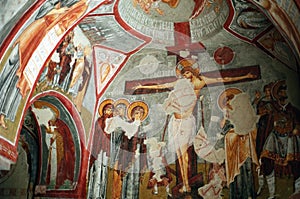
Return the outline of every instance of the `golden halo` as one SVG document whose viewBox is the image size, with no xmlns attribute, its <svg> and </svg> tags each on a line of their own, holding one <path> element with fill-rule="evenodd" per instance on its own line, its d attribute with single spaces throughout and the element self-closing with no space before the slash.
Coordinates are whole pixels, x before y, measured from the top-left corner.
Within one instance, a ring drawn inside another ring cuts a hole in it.
<svg viewBox="0 0 300 199">
<path fill-rule="evenodd" d="M 181 60 L 177 63 L 176 68 L 176 75 L 177 77 L 181 76 L 181 72 L 183 68 L 188 67 L 190 67 L 194 69 L 195 71 L 195 72 L 199 73 L 199 69 L 198 65 L 197 60 L 190 58 L 185 58 Z M 196 65 L 198 66 L 195 66 Z"/>
<path fill-rule="evenodd" d="M 233 87 L 229 88 L 228 88 L 223 91 L 219 94 L 218 101 L 218 105 L 221 111 L 222 110 L 225 108 L 227 100 L 228 97 L 233 94 L 234 95 L 241 93 L 243 92 L 240 89 Z"/>
<path fill-rule="evenodd" d="M 114 107 L 116 107 L 120 104 L 124 104 L 126 107 L 127 109 L 130 103 L 127 99 L 123 98 L 120 99 L 116 100 L 114 103 Z"/>
<path fill-rule="evenodd" d="M 35 108 L 42 109 L 46 107 L 50 108 L 55 114 L 55 115 L 57 119 L 60 115 L 60 113 L 57 107 L 54 105 L 50 103 L 45 101 L 38 100 L 34 102 L 33 103 L 33 104 Z"/>
<path fill-rule="evenodd" d="M 273 84 L 273 85 L 271 89 L 271 93 L 274 99 L 278 100 L 279 97 L 277 93 L 278 93 L 278 89 L 282 86 L 286 86 L 286 81 L 284 80 L 279 80 L 277 81 Z"/>
<path fill-rule="evenodd" d="M 127 115 L 130 120 L 132 120 L 132 115 L 131 117 L 132 112 L 134 109 L 134 108 L 138 107 L 142 107 L 144 111 L 144 114 L 142 118 L 141 117 L 141 121 L 145 120 L 148 115 L 149 111 L 148 105 L 145 102 L 141 101 L 138 101 L 131 103 L 128 108 Z"/>
<path fill-rule="evenodd" d="M 113 105 L 114 103 L 115 102 L 111 99 L 104 99 L 106 100 L 102 101 L 98 109 L 98 114 L 99 112 L 100 118 L 103 114 L 103 109 L 106 105 L 110 104 Z"/>
</svg>

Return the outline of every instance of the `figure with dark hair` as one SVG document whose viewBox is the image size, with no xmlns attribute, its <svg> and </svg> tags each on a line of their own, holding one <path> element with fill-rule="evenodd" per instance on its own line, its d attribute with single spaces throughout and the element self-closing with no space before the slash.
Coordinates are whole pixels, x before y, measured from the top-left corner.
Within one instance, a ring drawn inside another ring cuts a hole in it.
<svg viewBox="0 0 300 199">
<path fill-rule="evenodd" d="M 176 73 L 179 77 L 176 81 L 168 83 L 155 85 L 139 85 L 134 88 L 137 89 L 159 89 L 174 88 L 169 94 L 163 105 L 166 113 L 171 116 L 168 131 L 168 143 L 167 147 L 169 152 L 176 154 L 179 162 L 179 167 L 183 183 L 183 187 L 178 191 L 182 193 L 187 192 L 191 192 L 191 188 L 189 184 L 189 173 L 188 175 L 189 161 L 188 148 L 192 145 L 193 139 L 196 134 L 196 121 L 193 112 L 197 102 L 200 96 L 200 92 L 205 85 L 221 82 L 230 82 L 250 78 L 250 79 L 256 77 L 250 73 L 237 77 L 222 77 L 212 78 L 199 74 L 199 67 L 197 61 L 193 59 L 187 58 L 188 59 L 183 59 L 177 64 Z M 167 159 L 169 164 L 176 159 Z"/>
<path fill-rule="evenodd" d="M 61 68 L 61 71 L 58 84 L 63 91 L 67 92 L 69 88 L 69 86 L 72 76 L 72 72 L 77 60 L 75 59 L 74 63 L 72 63 L 73 58 L 74 60 L 74 56 L 76 49 L 76 48 L 74 44 L 74 31 L 70 32 L 64 40 L 60 45 L 57 50 L 57 51 L 59 54 L 59 60 L 60 58 L 59 64 Z"/>
<path fill-rule="evenodd" d="M 112 99 L 105 99 L 100 105 L 98 111 L 100 116 L 97 120 L 95 126 L 93 141 L 92 152 L 92 159 L 90 160 L 94 161 L 98 156 L 101 150 L 106 153 L 106 156 L 109 156 L 110 152 L 110 134 L 108 134 L 104 131 L 105 127 L 106 123 L 105 124 L 106 119 L 113 117 L 113 107 L 114 109 L 113 103 L 114 103 Z"/>
<path fill-rule="evenodd" d="M 273 128 L 273 106 L 274 100 L 271 94 L 271 90 L 273 85 L 273 83 L 269 83 L 264 86 L 263 89 L 265 95 L 262 98 L 261 96 L 256 94 L 256 99 L 255 97 L 254 103 L 256 106 L 257 115 L 261 116 L 257 124 L 256 150 L 257 156 L 260 161 L 260 168 L 258 171 L 258 183 L 259 187 L 257 193 L 257 195 L 261 195 L 260 194 L 264 185 L 264 180 L 263 169 L 261 169 L 265 166 L 261 163 L 260 156 L 264 146 L 266 139 L 270 133 Z"/>
<path fill-rule="evenodd" d="M 108 168 L 110 153 L 110 135 L 105 130 L 106 124 L 106 120 L 113 117 L 113 111 L 114 107 L 113 105 L 114 101 L 111 99 L 104 99 L 101 103 L 98 109 L 99 115 L 100 117 L 96 120 L 91 150 L 91 155 L 90 162 L 91 168 L 90 172 L 94 174 L 93 175 L 90 180 L 91 181 L 90 188 L 90 194 L 92 198 L 106 198 L 106 194 L 108 175 Z"/>
<path fill-rule="evenodd" d="M 300 163 L 300 111 L 289 102 L 287 92 L 287 86 L 284 80 L 280 80 L 275 83 L 272 88 L 272 95 L 276 100 L 273 104 L 273 127 L 270 133 L 265 142 L 261 156 L 264 172 L 266 176 L 269 192 L 269 199 L 275 198 L 275 175 L 274 171 L 275 165 L 283 166 L 285 167 L 290 165 L 292 169 L 292 173 L 294 178 L 294 194 L 300 193 L 300 169 L 299 171 Z"/>
</svg>

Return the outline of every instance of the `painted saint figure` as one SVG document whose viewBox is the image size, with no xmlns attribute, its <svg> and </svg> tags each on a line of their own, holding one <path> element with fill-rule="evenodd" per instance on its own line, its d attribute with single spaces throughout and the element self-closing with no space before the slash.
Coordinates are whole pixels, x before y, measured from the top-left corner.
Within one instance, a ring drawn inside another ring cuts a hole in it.
<svg viewBox="0 0 300 199">
<path fill-rule="evenodd" d="M 18 107 L 21 101 L 22 97 L 20 93 L 18 88 L 14 85 L 16 85 L 18 81 L 18 77 L 15 75 L 17 70 L 19 66 L 19 55 L 17 49 L 15 48 L 11 53 L 10 57 L 6 62 L 3 69 L 0 74 L 0 90 L 1 94 L 0 99 L 0 126 L 4 129 L 8 129 L 5 119 L 8 119 L 13 122 L 15 119 Z"/>
<path fill-rule="evenodd" d="M 144 121 L 148 115 L 148 108 L 147 104 L 141 101 L 137 101 L 132 103 L 128 106 L 127 115 L 128 121 L 126 121 L 117 115 L 113 117 L 106 120 L 106 126 L 105 131 L 112 135 L 118 131 L 123 131 L 122 141 L 120 145 L 120 150 L 118 153 L 117 168 L 122 176 L 122 189 L 121 198 L 139 198 L 140 177 L 147 165 L 146 146 L 144 142 L 146 138 L 146 132 L 144 132 L 143 127 L 142 121 Z M 120 192 L 119 194 L 115 189 L 114 196 L 119 196 Z M 120 185 L 115 188 L 120 190 Z"/>
<path fill-rule="evenodd" d="M 224 134 L 225 158 L 225 169 L 227 185 L 229 188 L 229 197 L 232 199 L 236 198 L 241 199 L 255 198 L 256 194 L 254 188 L 254 177 L 252 173 L 259 165 L 256 153 L 255 142 L 257 130 L 256 125 L 258 119 L 247 95 L 237 88 L 228 88 L 220 94 L 218 101 L 220 107 L 224 113 L 224 117 L 221 122 L 221 126 L 223 130 L 222 134 Z M 244 121 L 240 121 L 241 116 L 244 116 Z M 256 165 L 256 168 L 255 168 L 251 165 Z"/>
<path fill-rule="evenodd" d="M 122 154 L 122 150 L 128 150 L 123 147 L 125 142 L 129 139 L 127 138 L 126 138 L 124 130 L 120 127 L 117 127 L 111 134 L 111 157 L 110 155 L 111 161 L 111 166 L 113 169 L 113 181 L 114 187 L 112 191 L 112 198 L 117 199 L 117 198 L 121 198 L 122 188 L 122 176 L 125 172 L 121 170 L 121 166 L 120 155 Z M 128 121 L 126 113 L 127 113 L 128 107 L 130 103 L 125 99 L 118 99 L 114 104 L 114 117 L 118 117 L 124 121 Z"/>
<path fill-rule="evenodd" d="M 51 29 L 55 29 L 57 35 L 60 35 L 68 29 L 77 19 L 84 14 L 87 8 L 88 1 L 86 0 L 80 1 L 70 6 L 61 6 L 62 2 L 59 0 L 48 0 L 42 7 L 36 17 L 36 20 L 29 25 L 14 42 L 13 49 L 8 59 L 5 63 L 4 68 L 1 73 L 0 78 L 1 92 L 4 98 L 0 99 L 0 126 L 5 129 L 8 129 L 5 120 L 6 118 L 12 121 L 15 119 L 16 113 L 22 98 L 24 98 L 30 89 L 31 89 L 24 74 L 24 71 L 29 61 L 36 49 Z"/>
<path fill-rule="evenodd" d="M 105 198 L 106 194 L 108 174 L 107 165 L 108 167 L 108 159 L 110 155 L 110 134 L 105 131 L 106 124 L 106 120 L 113 117 L 113 109 L 114 109 L 113 105 L 114 101 L 111 99 L 104 99 L 101 103 L 98 109 L 99 115 L 100 116 L 97 120 L 95 124 L 95 128 L 93 137 L 93 141 L 91 155 L 92 173 L 95 169 L 95 175 L 93 179 L 92 189 L 92 193 L 90 193 L 92 198 L 96 198 L 98 197 Z"/>
<path fill-rule="evenodd" d="M 90 80 L 92 73 L 92 65 L 91 48 L 90 46 L 86 46 L 84 50 L 84 64 L 83 62 L 84 68 L 82 74 L 82 82 L 78 89 L 78 92 L 75 98 L 74 99 L 74 103 L 80 114 L 82 111 L 82 106 L 83 100 L 86 95 L 87 90 Z"/>
<path fill-rule="evenodd" d="M 147 104 L 141 101 L 137 101 L 132 103 L 129 105 L 127 113 L 128 117 L 130 123 L 134 123 L 139 124 L 137 130 L 133 131 L 132 137 L 128 141 L 127 150 L 132 154 L 125 156 L 123 154 L 122 164 L 126 165 L 125 170 L 125 174 L 123 179 L 122 188 L 122 198 L 126 198 L 139 199 L 139 193 L 141 179 L 140 178 L 145 171 L 147 164 L 146 145 L 144 142 L 146 138 L 146 133 L 143 128 L 143 121 L 147 118 L 149 110 Z"/>
<path fill-rule="evenodd" d="M 35 101 L 32 107 L 32 111 L 33 111 L 40 125 L 46 126 L 46 134 L 51 135 L 49 142 L 49 149 L 47 171 L 46 182 L 49 187 L 54 175 L 55 177 L 55 184 L 54 188 L 59 189 L 68 180 L 72 185 L 74 181 L 75 161 L 75 145 L 73 137 L 71 132 L 67 124 L 63 120 L 59 118 L 60 116 L 59 110 L 53 105 L 47 102 L 41 101 Z M 52 169 L 55 168 L 55 171 Z"/>
<path fill-rule="evenodd" d="M 256 110 L 258 115 L 260 116 L 259 120 L 257 124 L 256 148 L 257 156 L 260 161 L 260 168 L 258 171 L 258 182 L 259 186 L 258 188 L 257 195 L 261 195 L 260 194 L 264 185 L 263 164 L 261 164 L 260 156 L 264 146 L 266 139 L 270 133 L 273 127 L 273 106 L 274 100 L 271 94 L 271 91 L 273 83 L 269 83 L 263 87 L 263 90 L 265 94 L 263 97 L 260 97 L 260 93 L 256 93 L 256 96 L 254 101 L 253 102 L 256 106 Z"/>
<path fill-rule="evenodd" d="M 176 153 L 179 163 L 181 176 L 183 181 L 183 187 L 178 191 L 182 193 L 187 192 L 191 192 L 191 188 L 189 184 L 188 174 L 189 162 L 188 149 L 192 144 L 194 137 L 196 134 L 196 121 L 193 112 L 200 94 L 201 89 L 207 85 L 220 82 L 229 82 L 243 80 L 241 79 L 255 78 L 255 76 L 250 73 L 239 77 L 228 77 L 210 78 L 199 74 L 199 67 L 196 60 L 187 58 L 188 59 L 183 59 L 177 64 L 176 71 L 179 77 L 177 81 L 158 85 L 139 85 L 134 88 L 137 89 L 156 89 L 175 88 L 169 94 L 163 105 L 166 113 L 171 116 L 168 131 L 168 151 Z"/>
<path fill-rule="evenodd" d="M 65 180 L 69 180 L 71 183 L 71 185 L 74 181 L 75 156 L 74 158 L 75 151 L 74 142 L 72 136 L 72 135 L 66 123 L 62 120 L 58 118 L 49 121 L 49 125 L 50 127 L 51 128 L 47 129 L 47 133 L 52 134 L 53 134 L 52 138 L 50 140 L 50 150 L 54 150 L 55 149 L 51 147 L 55 141 L 56 145 L 57 163 L 57 174 L 55 186 L 55 189 L 57 189 L 62 185 L 64 184 Z"/>
<path fill-rule="evenodd" d="M 300 173 L 299 169 L 300 163 L 300 119 L 300 111 L 289 102 L 287 92 L 287 86 L 285 80 L 281 80 L 276 82 L 275 82 L 272 88 L 272 95 L 276 100 L 273 104 L 274 109 L 273 110 L 274 125 L 271 131 L 266 140 L 262 151 L 261 156 L 264 172 L 266 176 L 269 192 L 269 199 L 275 198 L 275 173 L 274 171 L 275 165 L 284 166 L 291 166 L 294 180 L 294 194 L 300 194 Z"/>
</svg>

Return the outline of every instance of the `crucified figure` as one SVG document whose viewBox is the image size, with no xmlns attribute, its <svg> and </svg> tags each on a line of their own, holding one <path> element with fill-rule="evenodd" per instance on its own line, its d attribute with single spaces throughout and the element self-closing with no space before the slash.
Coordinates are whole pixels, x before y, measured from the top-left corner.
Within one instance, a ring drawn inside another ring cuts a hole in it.
<svg viewBox="0 0 300 199">
<path fill-rule="evenodd" d="M 200 96 L 200 92 L 202 88 L 209 84 L 211 84 L 223 82 L 223 83 L 237 81 L 245 79 L 253 79 L 257 77 L 251 73 L 245 75 L 234 77 L 222 77 L 212 78 L 199 74 L 199 67 L 193 67 L 197 64 L 196 60 L 190 59 L 182 59 L 177 65 L 176 70 L 177 74 L 184 78 L 179 78 L 173 82 L 155 85 L 139 85 L 134 87 L 134 89 L 162 89 L 173 88 L 168 97 L 164 102 L 163 106 L 167 114 L 171 116 L 168 129 L 168 151 L 175 152 L 178 158 L 183 185 L 179 191 L 180 193 L 191 192 L 191 188 L 189 184 L 188 173 L 189 162 L 188 149 L 192 144 L 192 140 L 196 134 L 196 120 L 193 114 L 193 111 Z"/>
</svg>

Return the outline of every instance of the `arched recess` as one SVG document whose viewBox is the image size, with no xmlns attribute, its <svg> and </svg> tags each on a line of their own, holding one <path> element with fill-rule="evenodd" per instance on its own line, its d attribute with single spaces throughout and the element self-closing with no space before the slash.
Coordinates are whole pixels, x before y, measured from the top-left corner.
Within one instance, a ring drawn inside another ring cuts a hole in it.
<svg viewBox="0 0 300 199">
<path fill-rule="evenodd" d="M 29 101 L 33 94 L 38 80 L 47 62 L 54 51 L 65 37 L 84 17 L 97 8 L 105 4 L 112 3 L 109 0 L 83 1 L 74 0 L 65 2 L 70 3 L 62 6 L 69 7 L 61 15 L 57 16 L 52 19 L 48 19 L 44 16 L 40 18 L 37 17 L 45 8 L 49 2 L 43 1 L 38 1 L 22 16 L 22 20 L 19 21 L 5 40 L 0 51 L 1 62 L 0 65 L 2 75 L 1 84 L 6 81 L 8 86 L 2 86 L 1 93 L 7 100 L 0 100 L 11 104 L 5 107 L 12 107 L 13 111 L 9 110 L 12 114 L 8 119 L 1 111 L 1 117 L 4 116 L 7 123 L 1 123 L 2 127 L 0 130 L 0 139 L 1 147 L 0 149 L 1 169 L 9 169 L 10 165 L 16 162 L 18 154 L 17 149 L 17 145 L 21 129 L 21 125 L 24 120 L 25 112 L 29 107 Z"/>
<path fill-rule="evenodd" d="M 49 196 L 57 198 L 65 197 L 80 198 L 84 197 L 85 192 L 86 182 L 87 162 L 82 160 L 87 159 L 89 154 L 86 149 L 84 131 L 81 119 L 73 104 L 65 97 L 57 92 L 50 91 L 36 96 L 32 99 L 26 112 L 25 117 L 20 134 L 20 138 L 18 142 L 18 158 L 16 163 L 12 164 L 9 171 L 1 171 L 0 177 L 2 196 L 7 198 L 17 196 L 21 198 L 30 198 L 34 196 Z M 60 122 L 56 122 L 57 129 L 53 128 L 51 132 L 46 132 L 46 126 L 41 123 L 40 114 L 33 111 L 36 102 L 41 104 L 39 112 L 44 113 L 43 109 L 50 107 L 55 108 L 59 113 L 59 118 Z M 61 167 L 58 166 L 58 157 L 64 158 L 61 161 Z M 53 139 L 52 149 L 48 148 L 51 139 Z M 52 175 L 47 183 L 47 173 Z M 24 152 L 23 156 L 19 157 L 21 152 Z M 59 141 L 63 142 L 59 148 Z M 59 182 L 60 186 L 54 186 Z M 55 177 L 62 180 L 57 181 Z M 13 183 L 16 188 L 11 187 Z M 58 155 L 59 151 L 62 155 Z M 58 133 L 61 135 L 54 135 Z M 51 154 L 52 158 L 48 155 Z"/>
<path fill-rule="evenodd" d="M 26 115 L 31 114 L 37 124 L 39 149 L 39 163 L 36 184 L 34 185 L 35 189 L 35 194 L 39 196 L 63 197 L 67 195 L 77 198 L 82 196 L 85 192 L 86 182 L 87 162 L 82 160 L 87 159 L 89 154 L 87 151 L 85 143 L 84 128 L 79 114 L 71 101 L 59 93 L 54 91 L 50 91 L 37 95 L 32 99 Z"/>
</svg>

